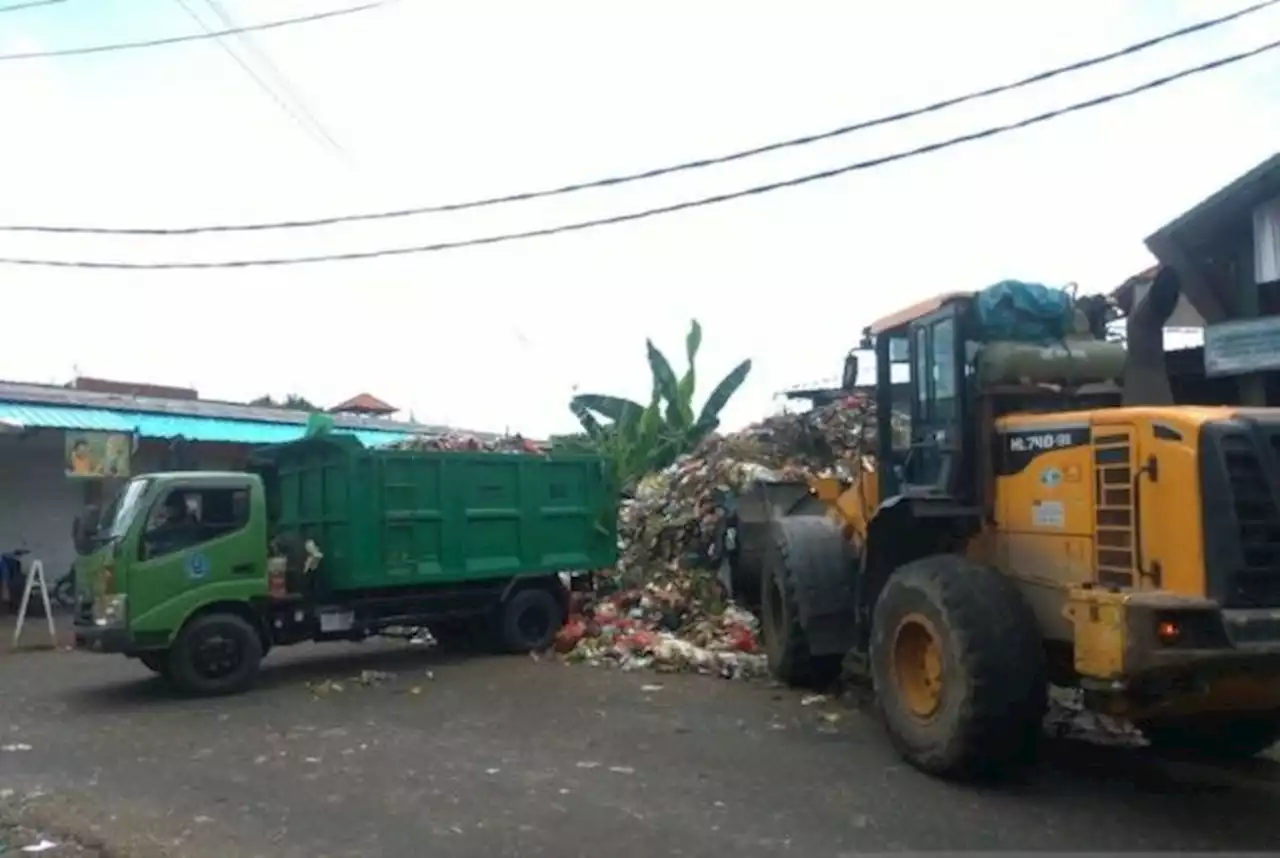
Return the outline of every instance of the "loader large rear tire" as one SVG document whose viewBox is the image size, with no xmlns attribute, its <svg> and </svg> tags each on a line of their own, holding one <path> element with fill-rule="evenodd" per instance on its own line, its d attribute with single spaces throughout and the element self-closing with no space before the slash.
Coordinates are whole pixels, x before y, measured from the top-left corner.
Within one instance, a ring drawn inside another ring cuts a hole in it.
<svg viewBox="0 0 1280 858">
<path fill-rule="evenodd" d="M 1001 777 L 1033 760 L 1046 708 L 1048 686 L 1043 642 L 1033 615 L 1013 583 L 995 570 L 955 555 L 935 555 L 906 564 L 892 573 L 875 606 L 870 658 L 879 707 L 892 742 L 903 757 L 918 769 L 936 776 L 959 779 Z"/>
<path fill-rule="evenodd" d="M 795 686 L 815 687 L 830 683 L 840 675 L 843 653 L 815 656 L 811 653 L 795 592 L 806 575 L 829 570 L 851 573 L 851 552 L 847 545 L 823 518 L 812 516 L 782 517 L 774 522 L 772 543 L 765 554 L 761 577 L 760 617 L 763 643 L 772 676 L 778 681 Z"/>
</svg>

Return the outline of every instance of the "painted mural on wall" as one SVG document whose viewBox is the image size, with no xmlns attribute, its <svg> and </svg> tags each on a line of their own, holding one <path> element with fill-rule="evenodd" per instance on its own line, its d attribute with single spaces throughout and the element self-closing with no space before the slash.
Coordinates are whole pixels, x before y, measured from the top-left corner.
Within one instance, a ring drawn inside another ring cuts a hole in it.
<svg viewBox="0 0 1280 858">
<path fill-rule="evenodd" d="M 74 478 L 125 477 L 130 475 L 130 459 L 132 448 L 132 437 L 126 434 L 87 432 L 66 432 L 65 437 L 65 468 L 67 477 Z"/>
</svg>

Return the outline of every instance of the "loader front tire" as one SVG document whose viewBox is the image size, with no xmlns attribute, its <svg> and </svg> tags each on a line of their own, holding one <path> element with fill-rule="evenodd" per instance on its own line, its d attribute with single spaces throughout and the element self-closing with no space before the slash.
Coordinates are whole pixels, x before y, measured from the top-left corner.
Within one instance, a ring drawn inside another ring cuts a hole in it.
<svg viewBox="0 0 1280 858">
<path fill-rule="evenodd" d="M 891 740 L 900 754 L 916 768 L 936 776 L 957 779 L 991 778 L 1005 775 L 1034 759 L 1047 703 L 1047 676 L 1043 644 L 1034 616 L 1011 581 L 993 569 L 953 554 L 930 556 L 901 566 L 890 575 L 874 609 L 870 658 L 878 705 Z"/>
<path fill-rule="evenodd" d="M 831 531 L 823 518 L 814 516 L 783 517 L 773 523 L 773 541 L 765 555 L 761 573 L 760 615 L 763 643 L 771 674 L 778 681 L 792 686 L 817 687 L 833 682 L 840 674 L 843 653 L 817 656 L 812 654 L 795 593 L 805 576 L 829 568 L 842 572 L 848 571 L 850 560 L 847 544 Z"/>
</svg>

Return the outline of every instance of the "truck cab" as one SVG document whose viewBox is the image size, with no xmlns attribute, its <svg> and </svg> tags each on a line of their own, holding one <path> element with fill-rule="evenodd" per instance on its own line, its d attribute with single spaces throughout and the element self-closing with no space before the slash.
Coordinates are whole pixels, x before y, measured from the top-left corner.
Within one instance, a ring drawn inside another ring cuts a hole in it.
<svg viewBox="0 0 1280 858">
<path fill-rule="evenodd" d="M 137 476 L 125 484 L 98 517 L 92 533 L 83 534 L 78 546 L 76 635 L 78 645 L 95 650 L 136 654 L 167 647 L 176 631 L 197 607 L 216 599 L 248 603 L 266 596 L 268 591 L 266 494 L 262 480 L 254 473 L 180 472 Z"/>
</svg>

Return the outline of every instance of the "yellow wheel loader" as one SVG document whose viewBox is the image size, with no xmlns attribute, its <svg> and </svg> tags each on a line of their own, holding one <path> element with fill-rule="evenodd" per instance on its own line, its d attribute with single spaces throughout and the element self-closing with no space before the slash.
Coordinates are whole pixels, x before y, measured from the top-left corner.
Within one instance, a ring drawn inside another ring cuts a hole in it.
<svg viewBox="0 0 1280 858">
<path fill-rule="evenodd" d="M 874 453 L 846 475 L 809 481 L 807 500 L 788 495 L 739 535 L 739 549 L 754 565 L 764 642 L 776 677 L 794 685 L 831 679 L 843 663 L 871 679 L 888 734 L 906 761 L 944 778 L 997 775 L 1029 760 L 1039 736 L 1050 683 L 1082 689 L 1087 707 L 1136 724 L 1154 746 L 1232 757 L 1249 757 L 1280 739 L 1280 410 L 1173 405 L 1159 337 L 1179 292 L 1175 275 L 1162 276 L 1129 320 L 1130 347 L 1104 341 L 1080 323 L 1075 337 L 1050 345 L 974 341 L 974 296 L 954 293 L 909 308 L 868 328 L 866 344 L 875 348 L 878 410 Z M 894 432 L 894 410 L 910 414 L 910 433 Z"/>
</svg>

